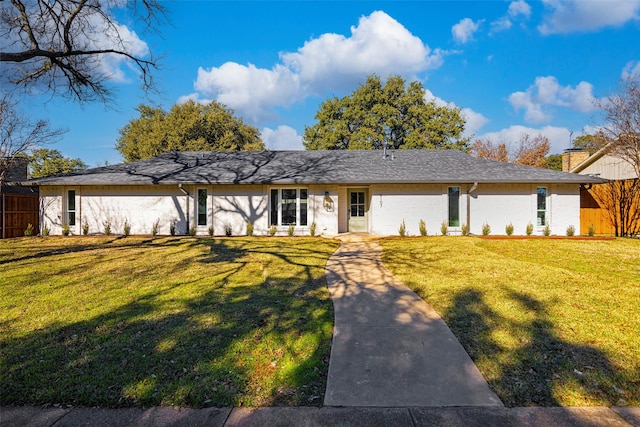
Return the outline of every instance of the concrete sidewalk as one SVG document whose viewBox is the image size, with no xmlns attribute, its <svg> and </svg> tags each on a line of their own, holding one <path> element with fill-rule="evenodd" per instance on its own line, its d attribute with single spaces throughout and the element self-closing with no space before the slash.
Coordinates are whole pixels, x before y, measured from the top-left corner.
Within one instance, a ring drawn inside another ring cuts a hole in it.
<svg viewBox="0 0 640 427">
<path fill-rule="evenodd" d="M 502 402 L 491 390 L 472 360 L 439 315 L 423 300 L 393 276 L 381 262 L 381 248 L 377 241 L 346 234 L 340 247 L 328 261 L 326 268 L 327 281 L 333 302 L 335 314 L 334 333 L 324 405 L 329 406 L 386 407 L 501 406 Z"/>
<path fill-rule="evenodd" d="M 1 407 L 0 412 L 0 426 L 5 427 L 104 427 L 119 426 L 141 427 L 188 426 L 192 427 L 281 426 L 309 427 L 340 426 L 364 427 L 373 426 L 397 427 L 432 426 L 459 426 L 463 427 L 484 426 L 500 427 L 539 426 L 566 426 L 585 427 L 604 426 L 619 427 L 640 426 L 640 408 L 619 407 L 615 408 L 600 407 L 546 408 L 535 407 L 525 408 L 482 407 L 436 408 L 413 407 L 409 408 L 382 408 L 286 407 L 185 409 L 158 407 L 146 409 L 134 408 L 114 409 L 92 408 L 75 408 L 71 409 L 26 407 Z"/>
</svg>

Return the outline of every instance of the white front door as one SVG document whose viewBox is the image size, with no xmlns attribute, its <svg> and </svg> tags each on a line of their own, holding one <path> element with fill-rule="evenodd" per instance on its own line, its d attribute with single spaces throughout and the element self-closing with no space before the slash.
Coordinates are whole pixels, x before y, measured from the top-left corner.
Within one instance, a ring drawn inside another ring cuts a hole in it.
<svg viewBox="0 0 640 427">
<path fill-rule="evenodd" d="M 367 201 L 367 192 L 363 189 L 357 189 L 351 190 L 348 191 L 349 202 L 348 223 L 348 232 L 368 232 L 368 227 L 367 214 L 368 210 Z"/>
</svg>

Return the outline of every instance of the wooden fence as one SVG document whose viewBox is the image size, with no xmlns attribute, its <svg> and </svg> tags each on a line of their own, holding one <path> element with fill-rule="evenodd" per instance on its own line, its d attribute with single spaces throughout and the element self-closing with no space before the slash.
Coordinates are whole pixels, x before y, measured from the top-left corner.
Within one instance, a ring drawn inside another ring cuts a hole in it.
<svg viewBox="0 0 640 427">
<path fill-rule="evenodd" d="M 0 203 L 0 238 L 5 238 L 22 237 L 29 224 L 33 224 L 33 234 L 36 235 L 39 231 L 39 196 L 34 194 L 22 194 L 2 193 Z"/>
<path fill-rule="evenodd" d="M 600 205 L 597 199 L 602 199 L 603 193 L 607 194 L 603 187 L 607 184 L 595 184 L 590 189 L 581 189 L 580 212 L 580 234 L 585 235 L 589 235 L 589 228 L 592 227 L 595 235 L 615 235 L 616 230 L 611 221 L 608 209 Z M 640 207 L 636 205 L 630 208 L 631 212 L 636 212 Z M 600 194 L 600 198 L 597 197 L 596 194 Z"/>
</svg>

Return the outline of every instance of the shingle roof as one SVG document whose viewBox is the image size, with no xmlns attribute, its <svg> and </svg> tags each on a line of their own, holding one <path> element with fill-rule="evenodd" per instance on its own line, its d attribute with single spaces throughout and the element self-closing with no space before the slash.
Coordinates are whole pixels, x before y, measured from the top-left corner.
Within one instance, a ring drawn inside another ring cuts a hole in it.
<svg viewBox="0 0 640 427">
<path fill-rule="evenodd" d="M 89 169 L 64 176 L 50 177 L 28 181 L 32 185 L 136 185 L 159 184 L 235 184 L 301 184 L 324 183 L 348 184 L 405 183 L 600 183 L 600 179 L 588 176 L 480 159 L 456 150 L 399 150 L 387 151 L 387 159 L 380 150 L 348 150 L 344 151 L 266 151 L 244 152 L 169 152 L 153 158 L 140 161 Z"/>
</svg>

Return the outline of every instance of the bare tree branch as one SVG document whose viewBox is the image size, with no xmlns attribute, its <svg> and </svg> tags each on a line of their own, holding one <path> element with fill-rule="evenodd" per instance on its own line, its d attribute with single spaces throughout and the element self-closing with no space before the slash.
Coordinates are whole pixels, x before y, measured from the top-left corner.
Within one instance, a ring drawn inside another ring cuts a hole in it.
<svg viewBox="0 0 640 427">
<path fill-rule="evenodd" d="M 36 93 L 46 92 L 67 97 L 82 102 L 98 100 L 107 104 L 111 93 L 106 84 L 120 73 L 120 62 L 127 62 L 135 66 L 144 90 L 154 89 L 153 73 L 158 64 L 148 46 L 133 33 L 116 21 L 113 11 L 126 6 L 138 22 L 144 22 L 149 30 L 167 18 L 160 0 L 125 1 L 119 0 L 7 0 L 0 2 L 0 61 L 3 65 L 0 70 L 0 78 L 4 86 Z"/>
</svg>

